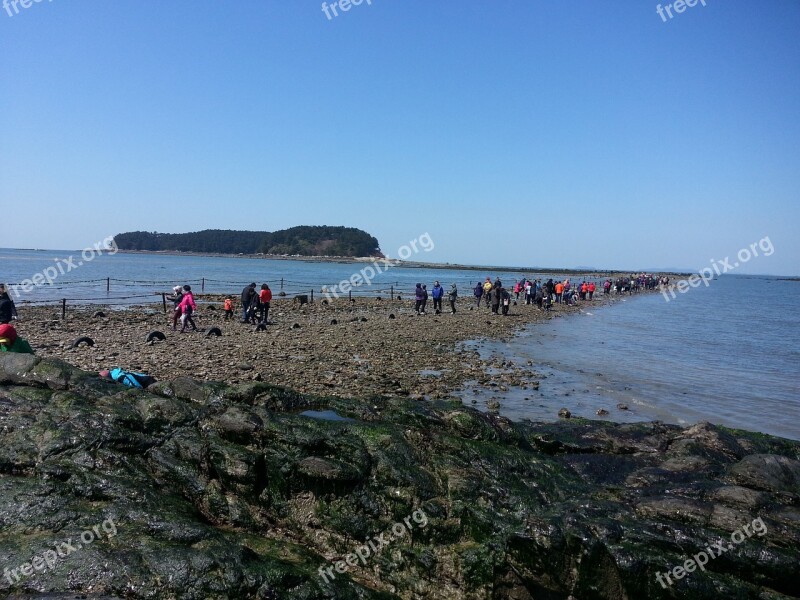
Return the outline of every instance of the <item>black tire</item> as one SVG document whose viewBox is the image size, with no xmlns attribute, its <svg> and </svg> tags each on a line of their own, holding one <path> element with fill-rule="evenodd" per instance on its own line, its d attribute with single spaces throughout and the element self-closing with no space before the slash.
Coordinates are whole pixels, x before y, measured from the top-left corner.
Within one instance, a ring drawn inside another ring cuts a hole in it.
<svg viewBox="0 0 800 600">
<path fill-rule="evenodd" d="M 331 325 L 335 325 L 339 323 L 338 322 L 337 319 L 331 319 L 330 323 Z"/>
<path fill-rule="evenodd" d="M 165 334 L 161 332 L 156 330 L 157 331 L 151 331 L 146 337 L 146 342 L 148 343 L 152 342 L 156 340 L 161 341 L 165 340 L 166 338 Z"/>
<path fill-rule="evenodd" d="M 390 313 L 388 318 L 390 319 L 394 319 L 396 318 L 394 314 L 395 313 Z"/>
<path fill-rule="evenodd" d="M 83 336 L 78 338 L 72 343 L 71 348 L 78 348 L 81 344 L 85 343 L 87 346 L 92 347 L 96 344 L 89 336 Z"/>
<path fill-rule="evenodd" d="M 301 328 L 300 324 L 299 323 L 295 323 L 292 325 L 292 329 L 297 329 Z"/>
<path fill-rule="evenodd" d="M 216 327 L 212 327 L 205 333 L 205 337 L 220 337 L 222 334 L 220 328 Z"/>
<path fill-rule="evenodd" d="M 256 325 L 253 331 L 255 333 L 257 333 L 261 331 L 266 331 L 267 327 L 266 323 L 258 323 L 260 324 Z"/>
<path fill-rule="evenodd" d="M 97 318 L 104 317 L 106 316 L 104 312 L 102 311 L 97 311 L 93 314 L 93 318 Z"/>
</svg>

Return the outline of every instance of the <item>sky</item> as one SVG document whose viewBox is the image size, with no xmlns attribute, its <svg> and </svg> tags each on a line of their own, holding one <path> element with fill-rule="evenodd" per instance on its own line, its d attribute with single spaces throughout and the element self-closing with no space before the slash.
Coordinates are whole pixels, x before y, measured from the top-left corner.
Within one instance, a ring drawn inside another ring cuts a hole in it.
<svg viewBox="0 0 800 600">
<path fill-rule="evenodd" d="M 704 0 L 679 12 L 651 0 L 491 1 L 368 0 L 326 13 L 318 0 L 91 2 L 87 0 L 24 0 L 28 7 L 7 1 L 0 13 L 0 201 L 6 221 L 0 247 L 81 249 L 122 231 L 186 232 L 212 228 L 273 231 L 298 225 L 343 225 L 361 228 L 376 236 L 388 256 L 426 232 L 436 247 L 412 257 L 423 261 L 492 265 L 697 270 L 753 246 L 774 249 L 742 262 L 736 273 L 800 274 L 800 1 Z"/>
</svg>

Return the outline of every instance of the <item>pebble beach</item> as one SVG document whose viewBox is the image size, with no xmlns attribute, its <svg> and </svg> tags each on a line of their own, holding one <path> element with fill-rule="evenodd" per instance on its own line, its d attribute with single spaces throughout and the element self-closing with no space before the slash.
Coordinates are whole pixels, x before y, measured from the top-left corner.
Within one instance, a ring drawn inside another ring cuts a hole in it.
<svg viewBox="0 0 800 600">
<path fill-rule="evenodd" d="M 535 364 L 516 365 L 497 356 L 482 359 L 474 349 L 464 348 L 464 341 L 484 339 L 506 340 L 528 325 L 553 318 L 565 318 L 590 306 L 594 309 L 619 297 L 600 295 L 576 306 L 554 305 L 550 312 L 522 303 L 512 306 L 508 316 L 495 315 L 483 304 L 476 308 L 474 297 L 459 298 L 456 313 L 416 315 L 411 300 L 365 298 L 322 301 L 301 305 L 288 297 L 273 300 L 267 329 L 258 333 L 253 325 L 244 324 L 238 311 L 226 322 L 222 308 L 223 296 L 197 296 L 198 312 L 195 318 L 199 332 L 172 331 L 170 309 L 164 314 L 161 304 L 134 306 L 122 310 L 99 306 L 68 307 L 64 319 L 58 306 L 19 307 L 20 320 L 15 323 L 21 335 L 29 340 L 39 356 L 60 358 L 88 371 L 117 367 L 145 373 L 161 380 L 184 376 L 233 384 L 249 381 L 261 381 L 319 395 L 366 397 L 373 395 L 400 395 L 421 398 L 443 398 L 467 382 L 501 393 L 510 386 L 534 390 L 539 386 Z M 164 332 L 166 340 L 146 342 L 149 332 Z M 95 344 L 72 346 L 78 338 L 88 335 Z M 220 328 L 221 336 L 205 335 L 213 327 Z"/>
</svg>

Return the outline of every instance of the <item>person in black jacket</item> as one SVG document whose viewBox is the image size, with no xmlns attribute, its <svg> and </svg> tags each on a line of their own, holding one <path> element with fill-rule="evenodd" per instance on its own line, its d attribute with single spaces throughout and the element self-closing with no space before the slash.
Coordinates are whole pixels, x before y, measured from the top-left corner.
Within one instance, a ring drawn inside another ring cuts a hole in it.
<svg viewBox="0 0 800 600">
<path fill-rule="evenodd" d="M 13 300 L 11 300 L 5 285 L 0 284 L 0 324 L 7 324 L 17 317 L 17 312 Z"/>
<path fill-rule="evenodd" d="M 491 302 L 491 313 L 498 314 L 502 296 L 502 288 L 499 286 L 494 286 L 490 292 Z"/>
<path fill-rule="evenodd" d="M 248 312 L 249 312 L 250 306 L 255 300 L 257 295 L 256 288 L 256 284 L 254 282 L 244 288 L 242 292 L 241 297 L 243 312 L 243 322 L 246 323 L 250 320 Z"/>
</svg>

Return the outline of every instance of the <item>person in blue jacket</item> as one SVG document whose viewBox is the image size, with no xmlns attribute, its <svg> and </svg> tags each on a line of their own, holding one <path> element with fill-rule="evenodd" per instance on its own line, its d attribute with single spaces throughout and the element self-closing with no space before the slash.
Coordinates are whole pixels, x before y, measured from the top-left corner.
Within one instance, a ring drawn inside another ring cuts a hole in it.
<svg viewBox="0 0 800 600">
<path fill-rule="evenodd" d="M 435 281 L 433 287 L 431 291 L 431 295 L 433 300 L 433 305 L 435 314 L 441 314 L 442 306 L 442 302 L 444 291 L 442 287 L 440 286 L 439 281 Z"/>
<path fill-rule="evenodd" d="M 136 372 L 126 371 L 118 367 L 109 370 L 103 370 L 99 372 L 100 377 L 111 379 L 116 382 L 121 383 L 129 387 L 143 389 L 157 381 L 151 376 Z"/>
</svg>

